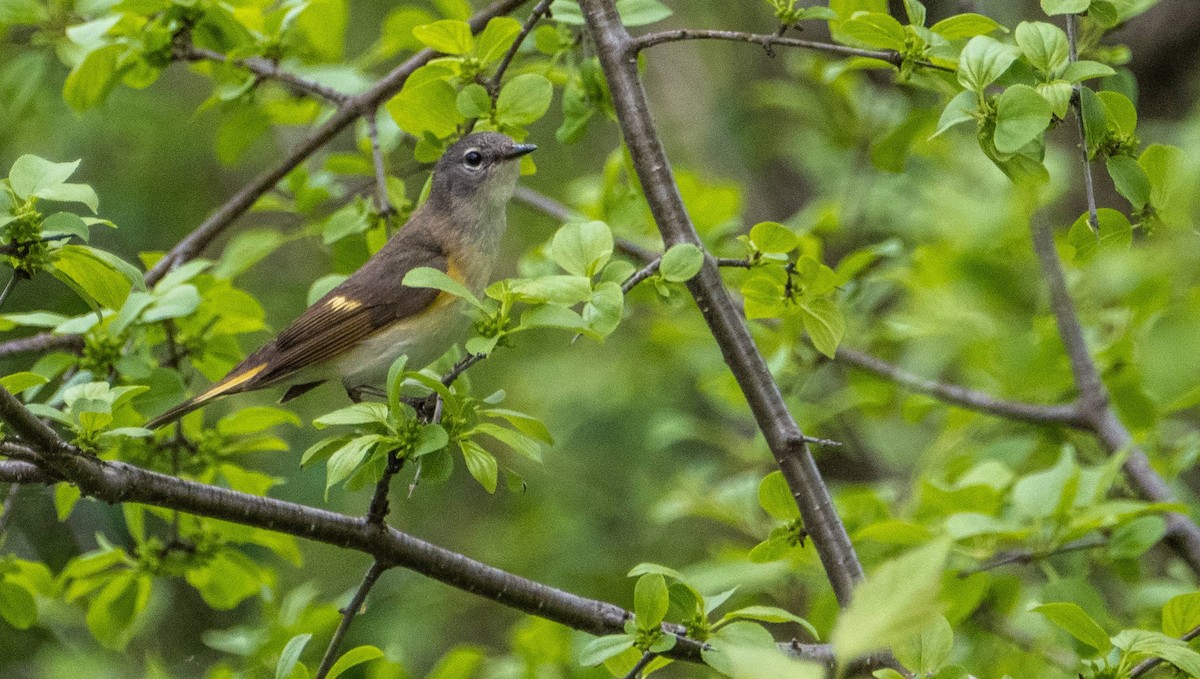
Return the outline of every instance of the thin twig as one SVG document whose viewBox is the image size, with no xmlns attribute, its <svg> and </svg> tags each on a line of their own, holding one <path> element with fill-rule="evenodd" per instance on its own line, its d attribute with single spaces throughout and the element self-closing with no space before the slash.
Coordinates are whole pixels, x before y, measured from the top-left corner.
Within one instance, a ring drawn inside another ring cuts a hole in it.
<svg viewBox="0 0 1200 679">
<path fill-rule="evenodd" d="M 1154 657 L 1145 660 L 1134 667 L 1129 674 L 1129 679 L 1138 679 L 1143 676 L 1156 667 L 1165 662 L 1162 658 Z M 1181 637 L 1181 641 L 1188 642 L 1200 636 L 1200 625 L 1193 628 Z"/>
<path fill-rule="evenodd" d="M 352 622 L 362 609 L 363 605 L 368 594 L 380 576 L 388 568 L 379 561 L 375 561 L 365 574 L 362 581 L 348 605 L 342 611 L 343 617 L 328 645 L 314 679 L 324 679 L 332 667 L 337 657 L 337 652 Z"/>
<path fill-rule="evenodd" d="M 340 106 L 349 101 L 352 96 L 281 68 L 275 61 L 257 56 L 242 58 L 235 58 L 203 47 L 199 47 L 184 39 L 176 40 L 173 52 L 176 59 L 183 61 L 209 61 L 230 64 L 254 73 L 260 79 L 274 80 L 288 85 L 306 93 L 320 97 Z"/>
<path fill-rule="evenodd" d="M 627 674 L 624 679 L 639 679 L 641 673 L 653 660 L 656 656 L 655 653 L 647 651 L 643 655 L 639 660 Z"/>
<path fill-rule="evenodd" d="M 14 270 L 8 281 L 2 291 L 0 291 L 0 307 L 2 307 L 14 288 L 18 279 L 18 273 Z"/>
<path fill-rule="evenodd" d="M 778 34 L 758 34 L 745 32 L 718 30 L 686 29 L 678 29 L 647 34 L 633 40 L 632 48 L 635 53 L 660 44 L 689 40 L 719 40 L 743 42 L 761 45 L 771 56 L 773 46 L 793 47 L 816 50 L 841 56 L 860 57 L 880 60 L 900 68 L 904 61 L 903 55 L 895 50 L 869 50 L 831 43 L 786 37 Z M 951 72 L 955 69 L 923 60 L 917 60 L 912 63 L 928 68 Z"/>
<path fill-rule="evenodd" d="M 499 95 L 501 80 L 504 74 L 508 69 L 524 41 L 537 23 L 549 10 L 552 0 L 542 0 L 534 8 L 512 44 L 503 57 L 492 77 L 483 83 L 494 103 Z"/>
<path fill-rule="evenodd" d="M 1088 426 L 1076 404 L 1061 405 L 1044 405 L 1021 402 L 998 398 L 981 391 L 927 379 L 909 372 L 895 365 L 871 355 L 848 347 L 841 346 L 837 349 L 836 360 L 872 373 L 896 383 L 909 391 L 924 394 L 953 405 L 1009 419 L 1036 424 L 1056 424 L 1080 428 Z"/>
<path fill-rule="evenodd" d="M 487 354 L 479 353 L 474 354 L 469 354 L 456 362 L 446 374 L 442 376 L 441 380 L 442 384 L 448 387 L 452 385 L 465 371 L 477 363 L 487 358 Z"/>
<path fill-rule="evenodd" d="M 1082 85 L 1077 83 L 1073 87 L 1072 104 L 1077 118 L 1079 138 L 1083 159 L 1084 181 L 1086 197 L 1088 208 L 1088 222 L 1094 233 L 1099 233 L 1098 213 L 1092 168 L 1086 133 L 1086 128 L 1082 108 Z M 1074 14 L 1068 13 L 1066 17 L 1066 27 L 1069 49 L 1069 60 L 1072 64 L 1078 60 L 1078 46 L 1077 41 L 1076 18 Z"/>
<path fill-rule="evenodd" d="M 368 136 L 372 152 L 376 186 L 375 196 L 376 208 L 378 214 L 386 218 L 394 214 L 395 210 L 390 201 L 388 194 L 387 177 L 384 154 L 379 139 L 378 125 L 377 120 L 378 110 L 376 109 L 365 115 Z"/>
<path fill-rule="evenodd" d="M 1107 545 L 1109 540 L 1101 536 L 1071 541 L 1051 550 L 1039 551 L 1024 549 L 999 552 L 986 561 L 975 567 L 959 571 L 956 576 L 961 579 L 965 579 L 975 574 L 1014 564 L 1028 565 L 1058 555 L 1078 551 L 1083 551 Z"/>
<path fill-rule="evenodd" d="M 622 285 L 622 290 L 624 294 L 628 294 L 632 289 L 645 280 L 656 274 L 661 264 L 661 257 L 656 257 L 647 265 L 627 278 Z"/>
<path fill-rule="evenodd" d="M 743 318 L 724 285 L 715 262 L 707 258 L 699 273 L 686 284 L 706 321 L 794 495 L 838 601 L 846 605 L 856 584 L 862 579 L 862 568 L 805 440 L 760 352 L 756 347 Z M 636 44 L 623 25 L 612 0 L 580 0 L 580 4 L 604 72 L 620 127 L 652 214 L 667 248 L 677 243 L 702 244 L 682 201 L 669 161 L 655 127 L 638 70 Z"/>
<path fill-rule="evenodd" d="M 747 258 L 717 258 L 716 262 L 718 267 L 729 268 L 751 268 L 754 266 L 754 262 Z"/>
</svg>

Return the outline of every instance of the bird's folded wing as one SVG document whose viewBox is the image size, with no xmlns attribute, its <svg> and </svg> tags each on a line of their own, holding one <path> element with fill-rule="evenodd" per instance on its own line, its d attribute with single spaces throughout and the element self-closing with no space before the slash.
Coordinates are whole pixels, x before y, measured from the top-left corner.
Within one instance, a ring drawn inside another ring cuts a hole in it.
<svg viewBox="0 0 1200 679">
<path fill-rule="evenodd" d="M 428 266 L 445 271 L 449 269 L 446 257 L 439 252 L 424 251 L 419 258 L 414 252 L 374 258 L 349 279 L 332 290 L 309 308 L 278 335 L 275 340 L 244 362 L 248 368 L 266 363 L 262 372 L 254 381 L 259 383 L 274 382 L 306 367 L 326 361 L 351 348 L 395 322 L 418 316 L 433 305 L 439 294 L 439 290 L 428 288 L 415 288 L 402 285 L 403 276 L 416 265 Z"/>
</svg>

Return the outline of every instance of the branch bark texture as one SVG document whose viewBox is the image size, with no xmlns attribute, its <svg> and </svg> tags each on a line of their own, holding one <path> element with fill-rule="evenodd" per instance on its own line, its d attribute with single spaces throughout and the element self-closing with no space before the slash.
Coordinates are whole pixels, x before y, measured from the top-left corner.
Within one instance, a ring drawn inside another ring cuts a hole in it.
<svg viewBox="0 0 1200 679">
<path fill-rule="evenodd" d="M 786 406 L 781 393 L 751 337 L 746 324 L 721 280 L 716 261 L 708 255 L 699 274 L 687 284 L 745 397 L 752 412 L 788 482 L 839 602 L 847 604 L 855 584 L 862 578 L 862 568 L 811 455 L 802 432 Z M 637 44 L 622 25 L 612 0 L 581 0 L 580 4 L 606 76 L 621 129 L 653 215 L 667 247 L 681 242 L 703 246 L 680 197 L 666 153 L 661 145 L 637 69 Z"/>
</svg>

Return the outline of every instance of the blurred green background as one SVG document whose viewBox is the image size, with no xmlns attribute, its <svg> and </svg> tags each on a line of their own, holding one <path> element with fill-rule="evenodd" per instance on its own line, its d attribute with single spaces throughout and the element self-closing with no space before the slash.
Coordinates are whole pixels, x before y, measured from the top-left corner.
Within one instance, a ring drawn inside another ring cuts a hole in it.
<svg viewBox="0 0 1200 679">
<path fill-rule="evenodd" d="M 656 47 L 646 58 L 645 79 L 662 137 L 706 236 L 722 254 L 741 255 L 732 236 L 763 220 L 783 221 L 822 238 L 827 264 L 858 248 L 878 245 L 885 258 L 847 299 L 847 346 L 878 348 L 918 373 L 960 380 L 1007 396 L 1040 401 L 1063 400 L 1072 390 L 1021 219 L 1007 181 L 979 152 L 969 131 L 915 143 L 901 173 L 879 168 L 878 143 L 915 109 L 938 107 L 932 94 L 895 87 L 889 74 L 855 75 L 826 84 L 822 57 L 779 49 L 773 57 L 751 44 L 692 43 Z M 740 586 L 735 598 L 802 611 L 824 631 L 832 618 L 832 598 L 811 549 L 785 562 L 749 564 L 744 554 L 765 536 L 769 523 L 757 508 L 754 489 L 774 464 L 691 301 L 680 293 L 664 300 L 644 285 L 620 329 L 603 344 L 549 332 L 528 334 L 469 373 L 478 396 L 504 389 L 508 406 L 542 418 L 556 438 L 541 467 L 517 461 L 529 489 L 488 495 L 459 466 L 449 483 L 422 485 L 406 500 L 407 474 L 396 487 L 391 522 L 400 529 L 501 568 L 577 593 L 631 607 L 630 567 L 647 560 L 685 570 L 705 592 Z M 146 91 L 117 87 L 104 107 L 75 115 L 60 96 L 66 68 L 47 54 L 41 80 L 0 80 L 0 168 L 28 152 L 58 161 L 83 159 L 76 180 L 91 184 L 101 196 L 101 215 L 120 227 L 94 230 L 94 244 L 136 262 L 138 252 L 168 249 L 305 132 L 305 127 L 275 128 L 230 165 L 215 153 L 222 111 L 196 109 L 210 95 L 207 82 L 178 64 Z M 971 460 L 993 457 L 1025 471 L 1051 464 L 1066 436 L 945 409 L 817 358 L 788 328 L 755 330 L 805 432 L 845 442 L 816 450 L 853 531 L 887 514 L 912 514 L 924 477 L 952 476 Z M 185 582 L 159 587 L 141 634 L 124 654 L 103 650 L 90 638 L 77 613 L 49 611 L 50 624 L 19 633 L 0 624 L 0 673 L 7 677 L 73 677 L 85 663 L 90 678 L 140 676 L 151 657 L 172 677 L 201 676 L 236 644 L 238 626 L 259 624 L 270 606 L 253 599 L 230 611 L 212 611 Z M 349 641 L 379 645 L 418 677 L 456 644 L 480 644 L 493 658 L 508 655 L 523 633 L 539 640 L 540 654 L 567 653 L 566 667 L 535 676 L 606 676 L 570 661 L 583 638 L 398 568 L 384 575 Z M 1200 119 L 1195 104 L 1200 3 L 1166 0 L 1111 39 L 1132 47 L 1143 140 L 1180 144 L 1188 154 L 1187 185 L 1195 186 Z M 1131 300 L 1156 299 L 1155 312 L 1197 320 L 1197 234 L 1182 228 L 1161 230 L 1134 247 L 1072 271 L 1086 319 L 1100 336 L 1131 320 L 1120 311 Z M 1186 470 L 1195 456 L 1194 411 L 1140 419 L 1134 397 L 1165 403 L 1200 374 L 1195 352 L 1200 323 L 1166 335 L 1145 318 L 1135 347 L 1112 346 L 1109 364 L 1130 358 L 1134 396 L 1117 391 L 1117 403 L 1166 469 Z M 4 552 L 45 560 L 53 569 L 96 545 L 96 534 L 122 535 L 121 511 L 99 503 L 83 502 L 66 525 L 56 523 L 49 489 L 23 488 Z M 557 143 L 558 100 L 532 132 L 539 172 L 522 182 L 575 207 L 592 208 L 606 158 L 619 141 L 612 121 L 595 121 L 579 145 Z M 337 256 L 316 237 L 289 242 L 236 281 L 261 301 L 274 330 L 300 312 L 312 281 L 338 269 Z M 321 506 L 324 467 L 298 468 L 298 453 L 318 437 L 310 419 L 343 403 L 343 394 L 328 388 L 293 403 L 306 426 L 283 431 L 294 452 L 261 454 L 246 463 L 287 479 L 274 496 Z M 311 586 L 319 600 L 344 602 L 369 563 L 362 555 L 304 542 L 304 566 L 295 569 L 261 550 L 251 554 L 278 568 L 280 593 Z M 704 27 L 770 32 L 774 23 L 766 2 L 675 0 L 673 16 L 653 28 Z M 1049 151 L 1055 221 L 1064 230 L 1084 208 L 1072 133 L 1064 128 Z M 514 202 L 500 276 L 516 274 L 521 256 L 548 240 L 559 223 Z M 17 288 L 5 311 L 44 308 L 82 314 L 87 308 L 63 285 L 47 277 Z M 1036 15 L 1037 2 L 928 0 L 931 19 L 971 8 L 1009 25 Z M 347 57 L 367 49 L 392 3 L 351 0 Z M 980 641 L 973 660 L 984 676 L 1021 675 L 1023 653 L 999 641 Z M 253 226 L 295 231 L 306 226 L 293 217 L 251 212 L 223 240 Z M 362 513 L 370 493 L 334 490 L 329 509 Z M 274 401 L 278 393 L 236 396 L 208 409 L 214 414 Z M 1148 573 L 1113 613 L 1133 613 L 1155 580 Z M 858 543 L 868 565 L 895 551 L 895 544 Z M 648 245 L 655 242 L 642 217 L 617 230 Z M 27 52 L 16 33 L 0 49 L 0 66 Z M 675 666 L 662 673 L 674 677 L 708 676 L 699 666 Z M 1100 204 L 1125 207 L 1111 186 L 1101 185 Z M 413 199 L 425 179 L 418 173 L 405 180 Z M 778 638 L 804 637 L 797 627 L 778 625 Z M 6 360 L 8 372 L 28 366 L 31 357 Z M 390 156 L 393 169 L 410 161 L 401 148 Z M 261 332 L 242 343 L 247 352 L 270 335 Z M 332 147 L 353 146 L 345 133 Z"/>
</svg>

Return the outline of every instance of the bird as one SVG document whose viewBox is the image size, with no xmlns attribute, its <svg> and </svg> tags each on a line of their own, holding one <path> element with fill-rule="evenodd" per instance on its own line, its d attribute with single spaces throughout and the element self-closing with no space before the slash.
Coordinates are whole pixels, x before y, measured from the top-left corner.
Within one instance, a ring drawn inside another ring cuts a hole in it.
<svg viewBox="0 0 1200 679">
<path fill-rule="evenodd" d="M 477 132 L 466 135 L 449 147 L 435 165 L 427 199 L 385 245 L 346 280 L 329 291 L 274 337 L 208 389 L 151 420 L 145 427 L 155 429 L 174 421 L 220 397 L 286 384 L 290 385 L 279 402 L 284 403 L 328 381 L 339 380 L 352 400 L 359 401 L 364 393 L 386 380 L 389 367 L 401 355 L 407 355 L 407 366 L 419 369 L 439 358 L 467 329 L 470 319 L 458 308 L 462 300 L 433 288 L 408 287 L 402 283 L 406 274 L 417 267 L 431 267 L 442 271 L 478 295 L 488 283 L 506 226 L 506 207 L 515 190 L 520 173 L 520 158 L 537 148 L 497 132 Z"/>
</svg>

